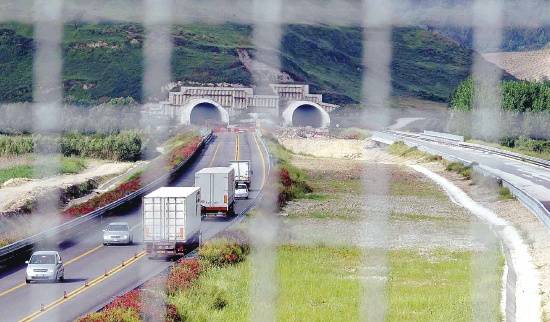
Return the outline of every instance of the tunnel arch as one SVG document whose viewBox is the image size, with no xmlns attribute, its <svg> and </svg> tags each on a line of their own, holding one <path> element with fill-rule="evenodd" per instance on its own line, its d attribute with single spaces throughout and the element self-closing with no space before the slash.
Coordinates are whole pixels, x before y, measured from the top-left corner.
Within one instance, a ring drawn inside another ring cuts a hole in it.
<svg viewBox="0 0 550 322">
<path fill-rule="evenodd" d="M 313 102 L 305 101 L 295 101 L 290 103 L 288 107 L 282 112 L 283 124 L 286 126 L 309 126 L 321 128 L 327 128 L 330 124 L 330 116 L 321 106 Z"/>
<path fill-rule="evenodd" d="M 211 119 L 215 121 L 227 124 L 229 123 L 229 115 L 228 111 L 215 101 L 208 99 L 194 99 L 189 102 L 184 106 L 182 115 L 181 116 L 181 122 L 184 124 L 190 124 L 203 125 L 201 120 Z"/>
</svg>

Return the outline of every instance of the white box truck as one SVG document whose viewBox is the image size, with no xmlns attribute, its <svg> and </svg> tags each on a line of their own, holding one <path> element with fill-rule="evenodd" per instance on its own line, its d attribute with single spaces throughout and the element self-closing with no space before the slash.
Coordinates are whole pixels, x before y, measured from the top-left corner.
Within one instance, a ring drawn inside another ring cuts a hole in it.
<svg viewBox="0 0 550 322">
<path fill-rule="evenodd" d="M 201 197 L 200 201 L 203 215 L 221 215 L 230 216 L 234 214 L 235 180 L 233 167 L 214 167 L 212 168 L 205 168 L 195 173 L 195 186 L 201 189 Z"/>
<path fill-rule="evenodd" d="M 146 252 L 150 257 L 183 255 L 187 252 L 198 247 L 200 240 L 201 210 L 200 202 L 201 196 L 200 188 L 194 187 L 162 187 L 143 197 L 143 235 Z"/>
<path fill-rule="evenodd" d="M 233 168 L 235 172 L 235 181 L 236 185 L 237 185 L 241 183 L 247 184 L 246 185 L 248 189 L 250 188 L 252 171 L 251 170 L 250 165 L 250 161 L 248 160 L 237 160 L 233 161 L 229 162 L 231 168 Z"/>
</svg>

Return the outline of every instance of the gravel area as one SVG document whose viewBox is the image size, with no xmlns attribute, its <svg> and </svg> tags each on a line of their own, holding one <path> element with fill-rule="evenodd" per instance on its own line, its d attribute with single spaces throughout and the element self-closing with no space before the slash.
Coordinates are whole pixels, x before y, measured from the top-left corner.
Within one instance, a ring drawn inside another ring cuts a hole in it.
<svg viewBox="0 0 550 322">
<path fill-rule="evenodd" d="M 470 231 L 471 221 L 478 221 L 471 214 L 448 199 L 442 190 L 430 180 L 403 165 L 389 162 L 398 160 L 381 150 L 369 149 L 361 159 L 337 158 L 328 158 L 332 151 L 317 150 L 322 159 L 305 155 L 294 155 L 292 163 L 306 172 L 315 194 L 310 198 L 291 201 L 281 212 L 282 222 L 279 242 L 284 243 L 350 245 L 365 247 L 382 247 L 384 241 L 369 233 L 369 224 L 381 218 L 387 223 L 386 246 L 392 249 L 407 249 L 426 250 L 442 248 L 452 250 L 478 250 L 485 249 L 483 244 L 472 239 Z M 309 151 L 309 148 L 295 150 L 295 147 L 306 147 L 325 140 L 317 140 L 304 139 L 301 143 L 285 147 L 295 151 Z M 383 172 L 387 174 L 389 179 L 387 189 L 378 189 L 377 174 Z M 350 145 L 356 144 L 364 148 L 364 142 L 348 140 Z M 329 140 L 337 143 L 341 140 Z M 378 163 L 381 158 L 384 162 Z"/>
</svg>

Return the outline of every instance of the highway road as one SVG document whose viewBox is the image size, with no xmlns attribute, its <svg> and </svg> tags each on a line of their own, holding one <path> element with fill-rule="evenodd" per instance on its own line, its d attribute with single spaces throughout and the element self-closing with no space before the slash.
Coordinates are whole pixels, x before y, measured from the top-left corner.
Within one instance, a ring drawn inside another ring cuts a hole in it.
<svg viewBox="0 0 550 322">
<path fill-rule="evenodd" d="M 0 321 L 72 321 L 85 313 L 99 309 L 114 297 L 136 287 L 166 269 L 171 263 L 164 260 L 151 260 L 143 253 L 141 222 L 141 202 L 123 209 L 117 209 L 107 216 L 101 226 L 92 227 L 82 232 L 78 238 L 56 242 L 57 247 L 65 263 L 65 283 L 33 283 L 29 285 L 24 283 L 25 265 L 22 265 L 0 275 Z M 240 213 L 255 200 L 265 180 L 268 159 L 259 139 L 252 133 L 217 133 L 214 138 L 191 165 L 181 171 L 169 186 L 192 186 L 194 182 L 194 173 L 204 167 L 227 166 L 229 161 L 235 159 L 251 160 L 252 169 L 254 173 L 249 200 L 237 200 L 236 212 Z M 127 221 L 133 229 L 136 244 L 128 246 L 102 246 L 102 226 L 114 221 Z M 236 217 L 230 220 L 216 219 L 203 220 L 201 227 L 204 241 L 223 230 L 240 218 Z"/>
<path fill-rule="evenodd" d="M 407 137 L 406 138 L 386 132 L 376 132 L 372 137 L 392 142 L 397 141 L 404 141 L 410 145 L 421 146 L 429 152 L 433 154 L 448 155 L 469 162 L 476 162 L 485 170 L 511 183 L 519 189 L 527 193 L 536 199 L 550 211 L 550 169 L 487 152 L 477 151 L 472 149 L 454 146 Z"/>
</svg>

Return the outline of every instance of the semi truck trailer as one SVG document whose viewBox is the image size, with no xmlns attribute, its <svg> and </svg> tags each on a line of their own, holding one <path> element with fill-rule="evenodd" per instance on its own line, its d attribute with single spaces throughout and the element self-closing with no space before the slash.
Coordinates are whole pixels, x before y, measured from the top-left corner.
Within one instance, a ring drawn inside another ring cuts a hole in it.
<svg viewBox="0 0 550 322">
<path fill-rule="evenodd" d="M 146 252 L 150 258 L 155 258 L 161 256 L 167 257 L 184 255 L 187 252 L 199 246 L 200 242 L 201 208 L 200 202 L 201 196 L 200 188 L 194 187 L 162 187 L 143 197 L 143 235 Z"/>
<path fill-rule="evenodd" d="M 230 216 L 234 214 L 235 188 L 235 182 L 234 169 L 230 167 L 216 167 L 212 168 L 205 168 L 195 173 L 195 186 L 201 189 L 201 194 L 200 203 L 201 205 L 203 215 L 217 215 Z"/>
<path fill-rule="evenodd" d="M 241 183 L 246 185 L 248 189 L 250 188 L 252 171 L 251 170 L 250 165 L 250 161 L 248 160 L 237 160 L 233 161 L 229 162 L 230 167 L 234 169 L 235 175 L 235 183 L 236 185 L 241 184 Z"/>
</svg>

